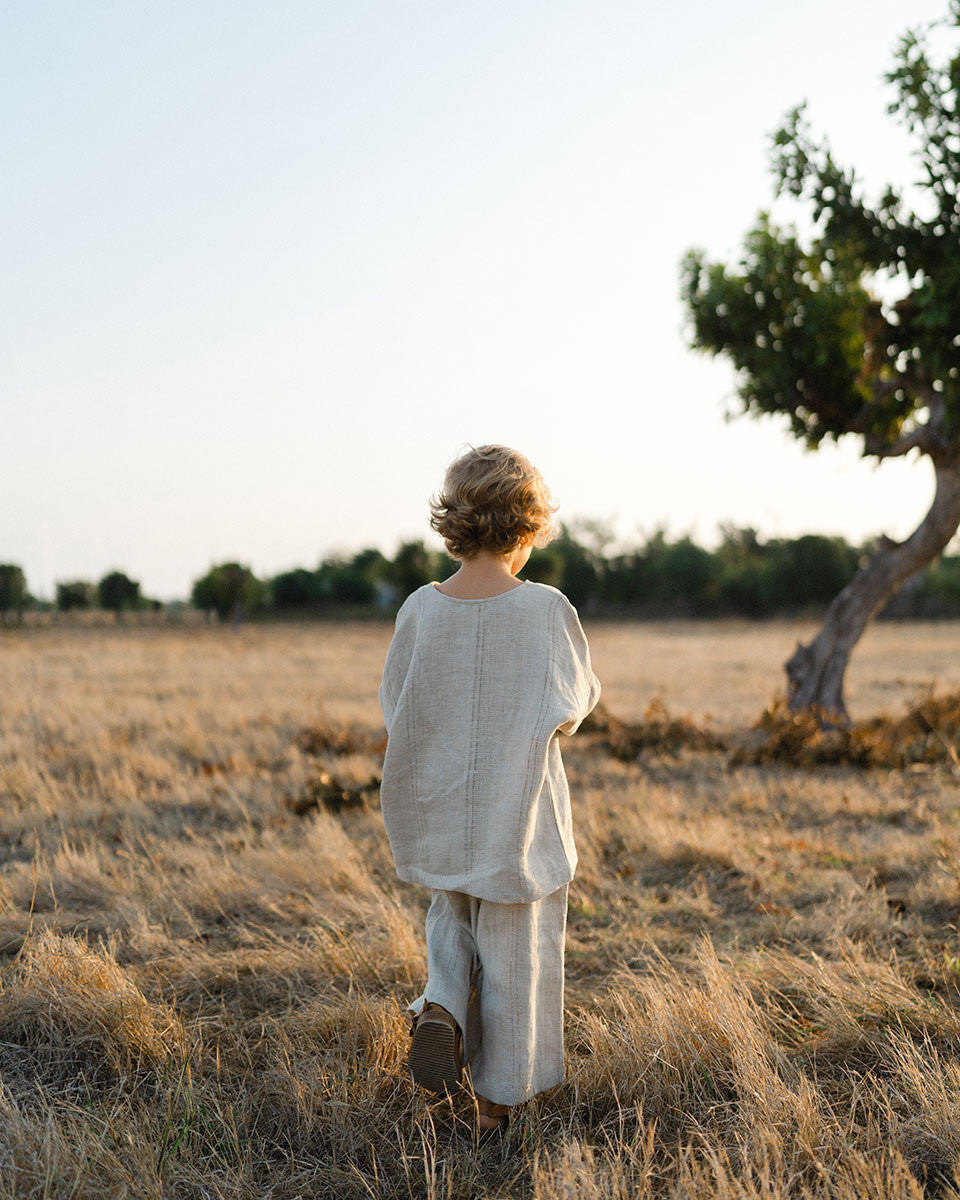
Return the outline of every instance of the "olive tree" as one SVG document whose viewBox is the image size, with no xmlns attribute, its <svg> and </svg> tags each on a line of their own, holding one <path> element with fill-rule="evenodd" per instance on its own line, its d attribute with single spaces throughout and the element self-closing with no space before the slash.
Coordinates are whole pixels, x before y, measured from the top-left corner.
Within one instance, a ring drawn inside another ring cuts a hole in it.
<svg viewBox="0 0 960 1200">
<path fill-rule="evenodd" d="M 939 556 L 960 526 L 960 45 L 960 0 L 951 0 L 947 17 L 935 24 L 948 31 L 955 49 L 938 60 L 931 50 L 932 25 L 903 35 L 885 81 L 894 89 L 888 112 L 904 123 L 913 140 L 920 177 L 908 193 L 889 185 L 871 200 L 853 169 L 837 161 L 827 142 L 812 133 L 802 104 L 791 112 L 773 138 L 771 161 L 776 196 L 790 196 L 810 214 L 812 231 L 805 239 L 761 213 L 734 266 L 710 262 L 702 250 L 689 251 L 682 265 L 682 287 L 694 347 L 727 357 L 736 369 L 738 392 L 745 413 L 785 415 L 790 433 L 814 449 L 827 439 L 858 438 L 863 456 L 878 460 L 911 454 L 929 464 L 934 483 L 933 503 L 913 533 L 902 542 L 881 536 L 876 550 L 830 603 L 822 628 L 807 645 L 799 644 L 786 665 L 790 708 L 820 710 L 823 718 L 847 722 L 843 680 L 851 651 L 871 618 L 905 581 Z"/>
</svg>

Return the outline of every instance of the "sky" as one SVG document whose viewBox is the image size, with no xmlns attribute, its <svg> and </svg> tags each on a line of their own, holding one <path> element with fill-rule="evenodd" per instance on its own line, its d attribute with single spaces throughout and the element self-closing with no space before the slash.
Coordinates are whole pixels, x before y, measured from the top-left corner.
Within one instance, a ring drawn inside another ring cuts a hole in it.
<svg viewBox="0 0 960 1200">
<path fill-rule="evenodd" d="M 212 563 L 236 558 L 263 576 L 375 545 L 389 555 L 410 538 L 440 549 L 426 508 L 449 462 L 471 443 L 515 445 L 541 470 L 565 521 L 602 520 L 626 549 L 659 528 L 715 546 L 721 523 L 754 526 L 766 537 L 815 532 L 906 537 L 933 496 L 926 460 L 862 461 L 856 440 L 810 453 L 788 435 L 784 418 L 724 420 L 737 407 L 730 364 L 692 352 L 679 297 L 679 261 L 691 246 L 730 261 L 761 208 L 802 224 L 804 214 L 773 203 L 768 140 L 788 108 L 806 99 L 810 122 L 873 191 L 917 177 L 907 135 L 885 111 L 892 94 L 883 79 L 903 30 L 944 16 L 947 0 L 808 0 L 804 5 L 606 0 L 205 0 L 45 2 L 0 5 L 0 270 L 0 561 L 21 563 L 33 594 L 52 597 L 56 581 L 126 570 L 152 598 L 181 598 Z"/>
</svg>

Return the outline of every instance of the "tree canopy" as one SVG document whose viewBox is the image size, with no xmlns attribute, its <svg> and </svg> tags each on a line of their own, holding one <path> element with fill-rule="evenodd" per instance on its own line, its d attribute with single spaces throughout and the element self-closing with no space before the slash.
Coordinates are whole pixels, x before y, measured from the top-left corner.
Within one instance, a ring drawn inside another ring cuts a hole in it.
<svg viewBox="0 0 960 1200">
<path fill-rule="evenodd" d="M 779 228 L 763 210 L 746 238 L 740 261 L 732 267 L 710 262 L 702 250 L 690 250 L 682 266 L 682 285 L 696 347 L 728 356 L 737 369 L 739 395 L 748 414 L 784 413 L 792 433 L 814 448 L 824 439 L 860 434 L 864 454 L 883 458 L 918 448 L 937 460 L 960 455 L 960 50 L 941 64 L 932 60 L 927 29 L 907 32 L 898 45 L 894 68 L 884 77 L 895 93 L 887 110 L 905 124 L 913 138 L 920 175 L 910 192 L 888 185 L 871 201 L 852 167 L 838 163 L 826 140 L 813 136 L 802 104 L 793 109 L 773 136 L 771 163 L 777 197 L 790 196 L 806 203 L 815 231 L 805 243 L 793 229 Z M 943 25 L 960 28 L 960 0 L 953 0 Z"/>
<path fill-rule="evenodd" d="M 113 570 L 105 575 L 97 584 L 97 595 L 102 608 L 120 613 L 125 610 L 138 608 L 141 604 L 140 583 L 131 579 L 123 571 Z"/>
</svg>

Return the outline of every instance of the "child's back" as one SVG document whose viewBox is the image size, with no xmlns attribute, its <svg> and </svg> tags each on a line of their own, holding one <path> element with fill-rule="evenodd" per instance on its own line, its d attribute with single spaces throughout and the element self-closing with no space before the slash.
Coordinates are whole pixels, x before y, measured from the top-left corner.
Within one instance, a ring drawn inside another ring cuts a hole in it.
<svg viewBox="0 0 960 1200">
<path fill-rule="evenodd" d="M 405 880 L 503 902 L 527 902 L 548 894 L 572 878 L 577 863 L 568 790 L 557 733 L 573 733 L 601 693 L 576 610 L 558 589 L 530 581 L 484 599 L 458 599 L 427 583 L 409 596 L 401 608 L 383 674 L 380 697 L 389 736 L 381 790 L 382 812 L 399 876 Z"/>
</svg>

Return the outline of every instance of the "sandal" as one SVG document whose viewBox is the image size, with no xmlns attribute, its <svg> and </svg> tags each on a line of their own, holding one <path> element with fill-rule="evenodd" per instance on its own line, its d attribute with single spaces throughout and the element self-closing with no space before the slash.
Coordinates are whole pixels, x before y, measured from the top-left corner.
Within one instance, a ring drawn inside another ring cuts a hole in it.
<svg viewBox="0 0 960 1200">
<path fill-rule="evenodd" d="M 478 1114 L 478 1140 L 489 1140 L 504 1136 L 509 1124 L 511 1107 L 494 1103 L 483 1097 L 477 1096 Z M 479 1118 L 492 1119 L 496 1123 L 489 1125 L 481 1124 Z"/>
<path fill-rule="evenodd" d="M 436 1093 L 455 1090 L 460 1086 L 462 1078 L 461 1037 L 459 1026 L 451 1014 L 438 1005 L 428 1002 L 412 1022 L 411 1033 L 412 1038 L 408 1063 L 410 1074 L 414 1082 Z"/>
</svg>

